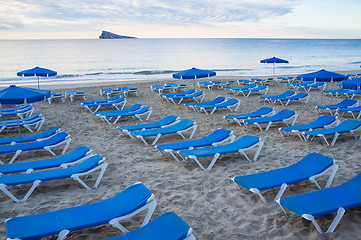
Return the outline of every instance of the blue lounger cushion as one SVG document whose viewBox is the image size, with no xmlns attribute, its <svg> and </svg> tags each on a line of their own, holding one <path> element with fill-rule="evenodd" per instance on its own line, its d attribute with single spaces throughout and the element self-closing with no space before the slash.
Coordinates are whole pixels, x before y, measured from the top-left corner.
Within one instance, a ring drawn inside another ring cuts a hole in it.
<svg viewBox="0 0 361 240">
<path fill-rule="evenodd" d="M 338 167 L 335 163 L 334 159 L 317 153 L 310 153 L 299 161 L 287 167 L 277 169 L 259 173 L 242 176 L 233 177 L 233 181 L 239 185 L 259 195 L 262 200 L 267 204 L 266 200 L 260 192 L 261 191 L 277 188 L 281 188 L 275 199 L 278 200 L 282 195 L 288 185 L 308 180 L 310 180 L 316 184 L 320 188 L 319 184 L 316 182 L 315 178 L 320 176 L 330 170 L 332 171 L 326 185 L 326 188 L 330 186 L 335 175 Z"/>
<path fill-rule="evenodd" d="M 170 115 L 164 118 L 159 121 L 151 123 L 139 124 L 135 125 L 123 126 L 119 126 L 118 128 L 119 130 L 128 132 L 140 130 L 144 130 L 149 129 L 158 128 L 169 125 L 173 123 L 178 120 L 178 117 L 173 115 Z"/>
<path fill-rule="evenodd" d="M 196 107 L 198 108 L 203 106 L 217 104 L 225 101 L 226 99 L 226 98 L 221 96 L 219 97 L 218 97 L 208 102 L 194 103 L 188 103 L 184 104 L 185 106 L 192 107 Z"/>
<path fill-rule="evenodd" d="M 27 108 L 32 105 L 30 104 L 26 104 L 19 107 L 15 108 L 8 108 L 0 109 L 0 113 L 11 112 L 22 110 L 22 109 Z"/>
<path fill-rule="evenodd" d="M 30 239 L 35 239 L 59 234 L 63 230 L 73 231 L 100 225 L 107 224 L 111 220 L 131 213 L 147 204 L 147 202 L 152 196 L 152 192 L 147 189 L 141 182 L 137 184 L 133 185 L 111 198 L 98 202 L 70 208 L 21 217 L 17 217 L 10 219 L 5 222 L 6 234 L 6 238 L 17 238 L 25 240 Z"/>
<path fill-rule="evenodd" d="M 163 214 L 144 226 L 138 229 L 132 231 L 124 235 L 106 239 L 109 240 L 146 240 L 144 239 L 151 240 L 180 240 L 184 239 L 191 234 L 192 228 L 177 215 L 173 212 L 168 212 Z"/>
<path fill-rule="evenodd" d="M 29 169 L 36 170 L 59 167 L 63 164 L 70 163 L 74 162 L 83 158 L 89 153 L 92 151 L 86 146 L 82 146 L 65 155 L 50 159 L 46 159 L 34 161 L 11 164 L 0 165 L 0 173 L 2 174 L 6 174 L 24 172 L 28 171 Z"/>
<path fill-rule="evenodd" d="M 211 105 L 207 105 L 201 107 L 204 109 L 208 109 L 219 108 L 225 108 L 236 104 L 240 101 L 237 99 L 230 99 L 226 101 L 221 103 Z"/>
<path fill-rule="evenodd" d="M 116 98 L 116 99 L 112 101 L 102 102 L 99 103 L 99 102 L 87 104 L 83 104 L 84 106 L 91 107 L 108 106 L 115 104 L 121 103 L 125 101 L 127 99 L 123 97 L 119 97 L 121 98 Z"/>
<path fill-rule="evenodd" d="M 181 93 L 175 93 L 163 94 L 158 95 L 165 98 L 171 97 L 184 96 L 189 95 L 195 93 L 195 89 L 190 89 L 185 92 Z"/>
<path fill-rule="evenodd" d="M 253 123 L 263 124 L 271 122 L 284 121 L 282 120 L 292 117 L 294 114 L 295 116 L 295 111 L 291 110 L 283 109 L 278 113 L 274 115 L 269 117 L 253 119 L 248 119 L 244 121 L 247 123 L 248 123 L 255 124 Z"/>
<path fill-rule="evenodd" d="M 42 116 L 42 114 L 41 113 L 37 113 L 29 117 L 20 119 L 10 120 L 6 120 L 0 121 L 0 126 L 8 125 L 13 124 L 18 124 L 19 121 L 19 124 L 28 123 L 26 122 L 32 121 L 37 118 Z"/>
<path fill-rule="evenodd" d="M 274 100 L 276 100 L 280 98 L 289 97 L 295 95 L 295 91 L 287 91 L 283 93 L 278 95 L 266 96 L 260 96 L 261 99 Z"/>
<path fill-rule="evenodd" d="M 0 138 L 0 145 L 11 144 L 19 143 L 23 143 L 37 141 L 38 139 L 47 138 L 53 135 L 59 131 L 60 129 L 59 127 L 55 126 L 54 126 L 40 133 L 39 133 L 32 135 L 15 137 L 7 138 Z"/>
</svg>

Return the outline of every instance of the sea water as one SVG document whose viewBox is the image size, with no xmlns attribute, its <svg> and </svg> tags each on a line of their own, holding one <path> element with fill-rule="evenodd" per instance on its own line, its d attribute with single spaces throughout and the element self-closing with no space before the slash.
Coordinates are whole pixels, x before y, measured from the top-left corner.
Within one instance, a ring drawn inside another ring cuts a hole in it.
<svg viewBox="0 0 361 240">
<path fill-rule="evenodd" d="M 77 81 L 82 80 L 86 81 L 99 80 L 128 80 L 159 79 L 171 78 L 172 73 L 194 67 L 216 71 L 218 76 L 267 75 L 272 75 L 273 64 L 261 64 L 260 60 L 274 56 L 288 60 L 289 64 L 276 64 L 276 74 L 299 74 L 322 69 L 333 71 L 345 71 L 360 70 L 361 58 L 361 39 L 352 40 L 338 39 L 241 39 L 229 38 L 227 39 L 121 39 L 101 40 L 97 39 L 77 40 L 0 40 L 0 84 L 7 84 L 31 82 L 33 78 L 24 78 L 15 76 L 17 72 L 38 66 L 57 71 L 58 76 L 44 79 L 40 81 L 55 81 L 72 80 Z"/>
</svg>

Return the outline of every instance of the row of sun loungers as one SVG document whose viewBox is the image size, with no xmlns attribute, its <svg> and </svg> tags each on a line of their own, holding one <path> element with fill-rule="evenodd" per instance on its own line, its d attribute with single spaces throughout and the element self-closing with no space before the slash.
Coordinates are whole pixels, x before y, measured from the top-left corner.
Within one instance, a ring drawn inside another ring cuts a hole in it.
<svg viewBox="0 0 361 240">
<path fill-rule="evenodd" d="M 109 124 L 115 124 L 119 121 L 118 120 L 122 118 L 129 117 L 137 118 L 141 121 L 143 121 L 142 117 L 145 116 L 145 121 L 147 121 L 151 115 L 152 111 L 151 107 L 147 106 L 143 106 L 142 104 L 137 104 L 125 109 L 116 110 L 108 111 L 101 111 L 95 112 L 95 115 L 99 117 L 103 120 L 107 122 Z M 111 123 L 112 119 L 116 119 L 115 120 Z"/>
<path fill-rule="evenodd" d="M 113 197 L 107 199 L 99 202 L 33 215 L 18 217 L 9 219 L 5 222 L 6 236 L 9 239 L 32 239 L 58 235 L 58 239 L 65 239 L 68 234 L 73 231 L 105 224 L 110 224 L 126 234 L 110 239 L 176 239 L 195 240 L 191 227 L 173 212 L 168 212 L 163 214 L 148 224 L 157 204 L 155 197 L 150 190 L 141 183 L 136 183 Z M 127 219 L 146 210 L 147 213 L 142 223 L 141 228 L 130 232 L 119 222 L 122 220 Z"/>
<path fill-rule="evenodd" d="M 201 87 L 205 87 L 209 89 L 207 90 L 213 89 L 215 87 L 219 89 L 222 89 L 226 87 L 234 84 L 236 82 L 232 80 L 230 81 L 204 81 L 198 82 L 198 86 Z"/>
<path fill-rule="evenodd" d="M 6 120 L 0 121 L 0 133 L 4 131 L 7 128 L 15 128 L 24 127 L 30 131 L 30 132 L 39 131 L 41 128 L 45 120 L 45 118 L 41 113 L 37 113 L 33 115 L 32 116 L 19 119 L 11 120 Z"/>
<path fill-rule="evenodd" d="M 256 93 L 263 95 L 266 95 L 269 89 L 268 86 L 259 86 L 256 84 L 249 84 L 249 85 L 242 87 L 226 88 L 226 90 L 228 93 L 232 93 L 235 95 L 239 95 L 241 94 L 246 97 L 249 97 L 251 94 Z"/>
<path fill-rule="evenodd" d="M 270 103 L 281 103 L 281 105 L 283 105 L 287 106 L 290 102 L 294 102 L 296 101 L 300 102 L 307 103 L 309 99 L 309 94 L 307 93 L 297 93 L 297 94 L 293 91 L 287 91 L 283 93 L 278 95 L 268 96 L 260 96 L 260 100 L 261 99 L 265 100 Z"/>
<path fill-rule="evenodd" d="M 108 88 L 100 90 L 100 95 L 106 95 L 108 99 L 109 98 L 113 95 L 116 94 L 122 95 L 122 96 L 126 97 L 131 94 L 136 94 L 134 95 L 138 96 L 138 88 L 120 87 L 119 87 L 116 89 Z"/>
<path fill-rule="evenodd" d="M 319 113 L 323 113 L 321 112 L 326 111 L 328 112 L 332 115 L 336 115 L 338 109 L 346 108 L 357 107 L 358 105 L 358 104 L 357 100 L 349 99 L 345 99 L 339 103 L 330 105 L 320 106 L 316 106 L 316 111 Z"/>
<path fill-rule="evenodd" d="M 322 92 L 328 95 L 337 97 L 342 96 L 344 96 L 350 99 L 352 99 L 356 96 L 361 94 L 361 90 L 359 89 L 355 90 L 351 89 L 347 89 L 341 88 L 340 89 L 332 90 L 327 90 Z"/>
<path fill-rule="evenodd" d="M 16 116 L 16 115 L 21 118 L 28 117 L 30 117 L 33 113 L 34 112 L 34 108 L 32 104 L 26 104 L 22 106 L 17 108 L 14 108 L 0 109 L 0 117 L 9 117 Z"/>
</svg>

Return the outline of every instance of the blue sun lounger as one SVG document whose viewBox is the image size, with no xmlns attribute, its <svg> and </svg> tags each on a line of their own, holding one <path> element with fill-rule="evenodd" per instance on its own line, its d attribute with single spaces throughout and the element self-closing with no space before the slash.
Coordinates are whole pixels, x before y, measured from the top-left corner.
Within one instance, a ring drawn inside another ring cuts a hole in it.
<svg viewBox="0 0 361 240">
<path fill-rule="evenodd" d="M 272 115 L 275 113 L 274 109 L 269 107 L 261 107 L 261 108 L 251 113 L 244 114 L 232 115 L 224 116 L 225 121 L 228 123 L 228 120 L 232 120 L 236 122 L 241 126 L 242 126 L 241 121 L 244 125 L 244 120 L 254 118 L 261 118 Z"/>
<path fill-rule="evenodd" d="M 339 88 L 340 89 L 330 90 L 326 90 L 322 91 L 323 93 L 328 94 L 332 96 L 334 96 L 338 97 L 338 96 L 348 92 L 353 91 L 349 89 Z"/>
<path fill-rule="evenodd" d="M 20 107 L 16 109 L 18 110 L 10 111 L 0 111 L 0 117 L 3 117 L 16 116 L 16 115 L 21 118 L 28 117 L 29 117 L 33 114 L 34 108 L 32 105 L 33 104 L 26 104 L 25 107 Z"/>
<path fill-rule="evenodd" d="M 56 126 L 54 126 L 40 133 L 39 133 L 32 135 L 23 136 L 6 138 L 0 138 L 0 145 L 6 145 L 8 144 L 13 145 L 18 143 L 22 143 L 38 141 L 39 139 L 43 139 L 48 138 L 52 136 L 60 131 L 60 128 Z"/>
<path fill-rule="evenodd" d="M 2 113 L 11 112 L 20 111 L 27 108 L 33 104 L 25 104 L 21 106 L 16 108 L 4 108 L 2 109 L 1 107 L 0 111 L 0 115 Z"/>
<path fill-rule="evenodd" d="M 151 191 L 146 188 L 142 183 L 137 183 L 124 190 L 115 196 L 102 201 L 64 209 L 32 215 L 17 217 L 6 220 L 5 225 L 7 239 L 35 239 L 49 236 L 58 235 L 58 240 L 63 240 L 69 232 L 102 225 L 108 223 L 124 232 L 129 231 L 118 222 L 120 221 L 129 218 L 145 210 L 149 210 L 142 224 L 142 226 L 148 222 L 152 215 L 157 204 Z"/>
<path fill-rule="evenodd" d="M 162 97 L 162 98 L 167 100 L 170 97 L 184 96 L 189 95 L 195 93 L 195 89 L 190 89 L 186 91 L 181 93 L 173 93 L 165 94 L 161 94 L 158 96 Z"/>
<path fill-rule="evenodd" d="M 107 165 L 104 158 L 98 155 L 96 155 L 91 157 L 76 165 L 61 169 L 50 170 L 35 172 L 26 173 L 14 175 L 6 175 L 0 176 L 0 189 L 15 202 L 22 202 L 27 200 L 32 193 L 41 182 L 54 180 L 61 179 L 71 178 L 77 181 L 84 187 L 87 189 L 96 188 L 99 184 L 102 177 L 106 169 Z M 15 197 L 15 195 L 9 191 L 8 187 L 16 185 L 28 184 L 31 183 L 32 185 L 26 193 L 22 199 Z M 100 172 L 96 181 L 93 187 L 89 187 L 80 177 L 87 175 L 100 169 Z"/>
<path fill-rule="evenodd" d="M 326 86 L 325 82 L 315 82 L 317 83 L 313 83 L 308 85 L 304 85 L 300 87 L 302 89 L 308 92 L 313 89 L 318 89 L 322 92 L 325 88 Z"/>
<path fill-rule="evenodd" d="M 61 99 L 63 103 L 65 102 L 65 98 L 64 94 L 60 93 L 51 93 L 50 97 L 47 99 L 49 104 L 51 104 L 53 100 L 57 99 Z"/>
<path fill-rule="evenodd" d="M 254 148 L 257 148 L 253 161 L 256 161 L 261 150 L 263 145 L 263 141 L 258 137 L 246 135 L 231 143 L 226 144 L 221 146 L 207 147 L 198 149 L 188 150 L 182 150 L 177 153 L 182 156 L 182 158 L 186 160 L 190 159 L 195 161 L 199 166 L 202 170 L 206 171 L 211 169 L 220 155 L 239 152 L 239 153 L 244 155 L 249 162 L 253 162 L 252 161 L 245 152 Z M 200 163 L 199 158 L 202 157 L 213 157 L 208 167 L 206 168 Z"/>
<path fill-rule="evenodd" d="M 89 110 L 91 112 L 97 112 L 101 107 L 106 106 L 112 106 L 116 108 L 118 110 L 123 109 L 127 101 L 127 99 L 123 97 L 121 97 L 112 101 L 97 103 L 87 104 L 83 104 L 83 106 Z M 94 111 L 91 109 L 95 108 L 95 110 Z"/>
<path fill-rule="evenodd" d="M 112 123 L 114 124 L 122 117 L 135 117 L 142 121 L 143 121 L 141 117 L 144 115 L 147 115 L 146 120 L 148 120 L 152 112 L 152 111 L 151 107 L 147 106 L 143 106 L 140 104 L 136 104 L 126 109 L 121 110 L 105 111 L 94 113 L 98 116 L 103 120 L 110 124 L 111 119 L 115 118 L 114 122 Z"/>
<path fill-rule="evenodd" d="M 177 215 L 173 212 L 166 212 L 144 226 L 138 229 L 132 231 L 123 235 L 111 238 L 105 240 L 134 240 L 155 239 L 162 240 L 160 239 L 169 240 L 194 240 L 196 239 L 192 233 L 192 228 Z"/>
<path fill-rule="evenodd" d="M 54 158 L 50 159 L 46 159 L 34 161 L 17 163 L 0 165 L 0 176 L 7 174 L 24 172 L 28 173 L 37 170 L 60 167 L 66 168 L 70 165 L 72 165 L 82 161 L 92 156 L 91 150 L 87 146 L 83 146 L 78 148 L 67 154 Z"/>
<path fill-rule="evenodd" d="M 322 115 L 312 122 L 307 124 L 297 125 L 287 127 L 283 127 L 279 128 L 279 132 L 284 136 L 288 136 L 292 133 L 297 133 L 301 140 L 306 140 L 308 139 L 304 139 L 302 133 L 306 131 L 311 131 L 316 129 L 325 128 L 331 127 L 333 125 L 337 125 L 339 124 L 339 120 L 336 116 Z M 287 131 L 287 134 L 282 133 Z"/>
<path fill-rule="evenodd" d="M 151 107 L 147 106 L 144 106 L 137 110 L 133 111 L 124 112 L 114 113 L 113 111 L 113 114 L 105 116 L 106 115 L 100 115 L 100 117 L 110 124 L 110 119 L 114 118 L 112 117 L 116 117 L 116 118 L 113 123 L 113 124 L 117 123 L 118 120 L 125 117 L 130 117 L 137 118 L 141 121 L 143 121 L 142 116 L 145 115 L 146 115 L 145 121 L 147 121 L 151 115 L 152 111 Z M 123 110 L 118 110 L 121 111 Z M 109 117 L 109 121 L 108 119 Z"/>
<path fill-rule="evenodd" d="M 172 86 L 164 85 L 165 86 L 161 85 L 152 85 L 151 87 L 151 91 L 158 91 L 159 94 L 161 94 L 167 91 L 170 92 L 174 92 L 175 90 Z"/>
<path fill-rule="evenodd" d="M 290 102 L 294 102 L 297 101 L 302 103 L 307 103 L 309 99 L 309 95 L 310 94 L 301 92 L 289 97 L 283 97 L 276 99 L 275 99 L 274 103 L 278 102 L 282 104 L 280 105 L 284 105 L 287 106 Z"/>
<path fill-rule="evenodd" d="M 347 92 L 346 92 L 342 94 L 348 98 L 353 99 L 356 95 L 360 95 L 361 93 L 361 89 L 356 89 L 358 90 L 354 90 Z"/>
<path fill-rule="evenodd" d="M 130 136 L 130 132 L 135 131 L 150 129 L 163 128 L 174 124 L 180 121 L 178 117 L 173 115 L 170 115 L 156 122 L 140 124 L 124 126 L 120 126 L 116 128 L 121 131 L 122 131 L 122 133 L 126 134 L 129 136 Z"/>
<path fill-rule="evenodd" d="M 227 93 L 233 93 L 235 95 L 239 95 L 240 91 L 245 90 L 246 90 L 258 87 L 258 85 L 254 83 L 243 87 L 227 88 L 225 89 Z"/>
<path fill-rule="evenodd" d="M 41 128 L 45 120 L 45 118 L 41 113 L 37 113 L 29 117 L 16 120 L 8 120 L 0 121 L 0 134 L 4 129 L 9 128 L 13 128 L 24 127 L 30 131 L 30 132 L 39 131 Z"/>
<path fill-rule="evenodd" d="M 353 120 L 347 119 L 342 122 L 338 125 L 332 128 L 323 129 L 311 131 L 307 131 L 303 133 L 305 135 L 304 138 L 307 139 L 311 136 L 310 142 L 311 141 L 316 137 L 322 137 L 325 141 L 327 145 L 334 145 L 339 135 L 346 133 L 350 133 L 352 135 L 357 139 L 356 132 L 360 131 L 361 129 L 361 121 L 359 120 Z M 328 136 L 333 136 L 332 142 L 330 143 L 328 142 L 326 137 L 330 137 Z"/>
<path fill-rule="evenodd" d="M 83 101 L 79 101 L 80 104 L 83 105 L 91 104 L 102 103 L 110 102 L 115 100 L 119 98 L 121 98 L 121 96 L 117 95 L 110 98 L 106 99 L 91 100 Z"/>
<path fill-rule="evenodd" d="M 237 111 L 240 105 L 240 103 L 238 99 L 230 99 L 226 101 L 221 103 L 210 105 L 203 106 L 199 108 L 200 111 L 204 111 L 207 115 L 213 115 L 214 112 L 218 109 L 226 108 L 232 112 L 233 112 Z M 209 114 L 207 110 L 209 110 L 211 111 Z"/>
<path fill-rule="evenodd" d="M 264 86 L 260 86 L 255 88 L 247 89 L 238 91 L 241 93 L 242 93 L 243 96 L 248 97 L 249 97 L 251 93 L 256 93 L 264 95 L 266 95 L 269 89 L 269 88 L 270 87 L 262 85 Z"/>
<path fill-rule="evenodd" d="M 316 185 L 320 190 L 321 188 L 316 179 L 330 171 L 331 173 L 325 186 L 326 189 L 331 185 L 338 168 L 338 166 L 332 158 L 316 153 L 310 153 L 299 161 L 287 167 L 249 175 L 233 177 L 233 181 L 240 186 L 258 195 L 265 204 L 267 201 L 260 191 L 268 190 L 276 188 L 281 188 L 273 201 L 276 201 L 281 198 L 288 185 L 308 180 L 316 184 Z"/>
<path fill-rule="evenodd" d="M 294 196 L 283 198 L 277 201 L 285 212 L 285 208 L 310 221 L 314 224 L 319 233 L 324 233 L 314 218 L 333 213 L 338 213 L 325 233 L 332 233 L 335 229 L 342 218 L 346 209 L 356 207 L 361 205 L 361 196 L 359 191 L 361 182 L 361 175 L 360 173 L 350 180 L 338 186 L 333 187 L 312 192 Z"/>
<path fill-rule="evenodd" d="M 109 88 L 105 88 L 107 89 L 101 89 L 100 91 L 100 95 L 104 95 L 104 93 L 107 97 L 108 98 L 112 97 L 111 96 L 111 95 L 116 94 L 122 94 L 122 90 L 115 89 Z"/>
<path fill-rule="evenodd" d="M 354 107 L 358 106 L 358 104 L 357 100 L 349 99 L 345 99 L 340 102 L 341 103 L 330 105 L 320 106 L 316 106 L 316 110 L 318 113 L 322 113 L 324 110 L 329 112 L 332 116 L 334 114 L 333 111 L 337 112 L 337 109 L 341 108 L 345 108 Z"/>
<path fill-rule="evenodd" d="M 227 100 L 226 99 L 225 97 L 224 97 L 220 96 L 208 102 L 193 103 L 189 103 L 183 104 L 186 106 L 191 108 L 195 111 L 199 111 L 199 109 L 200 107 L 205 106 L 217 104 L 221 103 Z"/>
<path fill-rule="evenodd" d="M 86 94 L 85 92 L 73 91 L 68 91 L 66 92 L 65 93 L 65 98 L 69 97 L 71 101 L 73 101 L 75 97 L 83 97 L 84 100 L 86 100 Z"/>
<path fill-rule="evenodd" d="M 131 132 L 130 135 L 133 138 L 138 138 L 142 140 L 147 146 L 148 144 L 144 138 L 147 137 L 155 137 L 154 142 L 153 140 L 152 144 L 154 146 L 161 136 L 166 135 L 172 134 L 176 134 L 180 135 L 183 139 L 185 139 L 184 132 L 192 130 L 192 131 L 189 138 L 191 139 L 196 131 L 197 125 L 194 121 L 188 119 L 184 119 L 173 125 L 167 127 L 161 128 L 138 131 Z"/>
<path fill-rule="evenodd" d="M 266 96 L 261 96 L 258 98 L 265 100 L 270 103 L 275 103 L 278 99 L 288 97 L 295 95 L 295 91 L 287 91 L 283 93 L 278 95 Z"/>
<path fill-rule="evenodd" d="M 212 82 L 204 81 L 200 81 L 202 82 L 198 82 L 198 87 L 204 87 L 209 89 L 207 90 L 211 90 L 215 85 L 216 87 L 216 84 Z"/>
<path fill-rule="evenodd" d="M 216 146 L 223 143 L 227 141 L 233 142 L 235 138 L 233 131 L 228 130 L 220 128 L 215 131 L 207 136 L 200 139 L 190 140 L 182 142 L 171 143 L 169 144 L 163 144 L 155 146 L 155 148 L 159 150 L 162 154 L 164 152 L 168 153 L 175 158 L 176 161 L 180 162 L 184 162 L 184 160 L 179 160 L 175 153 L 176 152 L 181 150 L 199 148 L 201 147 Z"/>
<path fill-rule="evenodd" d="M 358 107 L 341 108 L 337 109 L 336 115 L 340 115 L 342 116 L 346 113 L 350 113 L 354 119 L 355 118 L 360 118 L 361 116 L 361 106 L 356 106 Z M 357 113 L 360 113 L 356 116 L 358 117 L 355 116 L 355 113 L 359 112 Z"/>
<path fill-rule="evenodd" d="M 117 90 L 121 91 L 124 97 L 126 97 L 131 94 L 136 94 L 134 95 L 138 96 L 138 88 L 121 87 L 120 87 L 118 87 Z"/>
<path fill-rule="evenodd" d="M 179 104 L 184 100 L 195 100 L 197 103 L 202 102 L 205 95 L 203 91 L 198 91 L 198 92 L 184 96 L 167 97 L 167 100 L 171 101 L 174 104 Z M 176 102 L 177 101 L 179 102 Z"/>
<path fill-rule="evenodd" d="M 0 146 L 0 154 L 3 154 L 14 153 L 14 155 L 8 163 L 13 163 L 19 154 L 24 151 L 36 150 L 40 150 L 44 149 L 50 153 L 54 156 L 56 155 L 51 149 L 56 147 L 62 144 L 66 144 L 61 154 L 64 155 L 71 141 L 70 135 L 65 132 L 59 132 L 49 138 L 35 142 L 26 143 L 11 145 Z M 0 160 L 0 164 L 3 164 L 4 162 Z"/>
<path fill-rule="evenodd" d="M 278 123 L 282 122 L 286 124 L 288 126 L 293 126 L 296 121 L 297 117 L 298 116 L 296 112 L 291 110 L 284 109 L 272 116 L 262 118 L 252 119 L 248 119 L 244 120 L 245 125 L 246 124 L 254 124 L 258 126 L 261 131 L 264 131 L 261 127 L 262 124 L 267 124 L 265 131 L 268 131 L 272 124 L 273 123 Z"/>
</svg>

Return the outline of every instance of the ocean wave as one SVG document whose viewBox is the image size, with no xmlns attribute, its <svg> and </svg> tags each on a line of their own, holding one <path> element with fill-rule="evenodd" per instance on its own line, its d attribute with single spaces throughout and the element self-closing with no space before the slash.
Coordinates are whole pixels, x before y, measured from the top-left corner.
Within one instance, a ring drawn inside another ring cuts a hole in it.
<svg viewBox="0 0 361 240">
<path fill-rule="evenodd" d="M 212 71 L 226 72 L 230 71 L 228 72 L 241 71 L 251 71 L 254 69 L 249 69 L 243 68 L 245 69 L 212 69 Z"/>
<path fill-rule="evenodd" d="M 175 73 L 178 71 L 172 70 L 143 70 L 145 71 L 140 71 L 134 72 L 131 74 L 140 75 L 149 75 L 164 74 L 168 74 Z"/>
<path fill-rule="evenodd" d="M 361 64 L 361 61 L 356 61 L 354 62 L 350 62 L 347 64 Z"/>
</svg>

